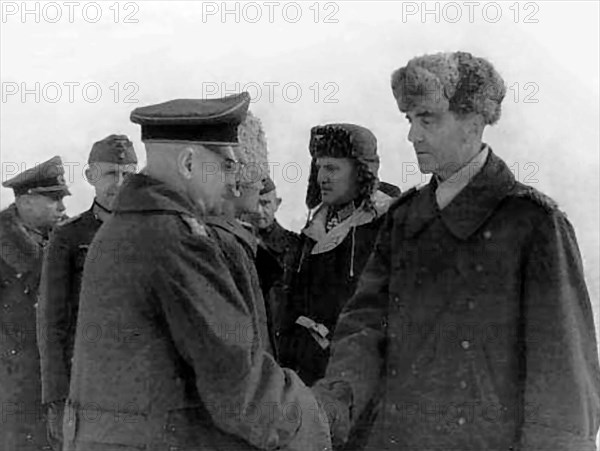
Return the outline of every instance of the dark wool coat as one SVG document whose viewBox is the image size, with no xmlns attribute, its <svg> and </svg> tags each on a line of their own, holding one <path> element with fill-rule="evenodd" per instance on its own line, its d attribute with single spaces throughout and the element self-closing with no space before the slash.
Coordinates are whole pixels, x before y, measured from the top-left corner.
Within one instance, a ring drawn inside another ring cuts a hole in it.
<svg viewBox="0 0 600 451">
<path fill-rule="evenodd" d="M 257 262 L 259 273 L 265 275 L 261 277 L 263 284 L 263 290 L 268 308 L 270 326 L 276 341 L 280 334 L 286 290 L 286 281 L 290 280 L 286 275 L 290 273 L 295 262 L 295 257 L 300 246 L 300 239 L 299 235 L 284 228 L 276 220 L 268 230 L 258 230 L 259 248 L 260 253 Z"/>
<path fill-rule="evenodd" d="M 219 216 L 210 216 L 206 218 L 206 223 L 214 233 L 213 237 L 217 242 L 225 257 L 228 267 L 242 297 L 248 302 L 249 308 L 255 309 L 254 316 L 259 320 L 260 340 L 264 349 L 273 355 L 273 347 L 267 319 L 267 313 L 259 276 L 255 263 L 258 249 L 256 239 L 253 234 L 244 228 L 239 221 Z"/>
<path fill-rule="evenodd" d="M 39 293 L 40 297 L 37 313 L 38 327 L 38 345 L 41 359 L 42 397 L 44 404 L 68 398 L 70 371 L 82 273 L 88 248 L 101 223 L 91 209 L 68 220 L 54 230 L 45 254 Z"/>
<path fill-rule="evenodd" d="M 319 378 L 323 377 L 329 356 L 329 348 L 323 348 L 313 337 L 308 329 L 296 323 L 298 317 L 304 316 L 326 327 L 330 331 L 329 340 L 333 335 L 338 316 L 343 307 L 353 294 L 359 277 L 370 254 L 385 212 L 391 198 L 385 196 L 386 201 L 382 203 L 379 211 L 367 211 L 361 210 L 325 235 L 321 219 L 325 217 L 324 209 L 319 210 L 324 214 L 317 213 L 314 218 L 301 234 L 299 252 L 290 272 L 289 292 L 286 298 L 281 329 L 280 346 L 280 358 L 282 365 L 294 369 L 306 384 L 310 385 Z"/>
<path fill-rule="evenodd" d="M 43 248 L 25 229 L 14 204 L 0 212 L 0 300 L 0 406 L 2 413 L 0 428 L 0 449 L 6 450 L 38 451 L 42 449 L 50 449 L 46 439 L 46 422 L 41 400 L 40 363 L 36 337 L 36 318 L 37 294 L 43 255 Z"/>
<path fill-rule="evenodd" d="M 103 224 L 92 243 L 85 263 L 76 333 L 69 399 L 65 412 L 64 429 L 65 451 L 184 450 L 188 451 L 276 449 L 319 451 L 330 449 L 328 425 L 319 417 L 315 399 L 295 374 L 278 366 L 259 344 L 256 312 L 241 295 L 218 245 L 208 234 L 199 211 L 185 195 L 146 175 L 138 174 L 127 179 L 119 192 L 113 216 Z"/>
<path fill-rule="evenodd" d="M 567 218 L 550 199 L 517 181 L 503 161 L 491 152 L 484 167 L 444 210 L 438 209 L 432 184 L 420 190 L 409 191 L 391 208 L 373 253 L 363 273 L 357 291 L 340 316 L 326 377 L 314 389 L 337 407 L 328 412 L 338 420 L 332 427 L 337 441 L 341 441 L 366 404 L 382 395 L 378 416 L 369 440 L 367 450 L 555 451 L 592 451 L 599 422 L 600 373 L 592 313 L 575 234 Z"/>
</svg>

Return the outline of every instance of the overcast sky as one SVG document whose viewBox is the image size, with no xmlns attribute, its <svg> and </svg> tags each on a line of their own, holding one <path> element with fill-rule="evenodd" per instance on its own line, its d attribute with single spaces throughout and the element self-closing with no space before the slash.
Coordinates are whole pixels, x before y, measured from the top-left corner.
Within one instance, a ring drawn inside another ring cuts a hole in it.
<svg viewBox="0 0 600 451">
<path fill-rule="evenodd" d="M 14 175 L 16 168 L 24 169 L 59 154 L 70 172 L 71 197 L 66 202 L 69 215 L 77 214 L 90 206 L 94 193 L 81 176 L 92 143 L 114 132 L 130 135 L 142 164 L 145 158 L 139 127 L 129 122 L 129 113 L 137 106 L 179 98 L 217 97 L 246 88 L 254 98 L 250 109 L 262 119 L 266 131 L 275 182 L 284 201 L 278 216 L 284 225 L 299 231 L 307 215 L 304 200 L 309 161 L 307 146 L 311 126 L 332 121 L 354 122 L 368 127 L 377 135 L 382 163 L 380 177 L 405 189 L 421 181 L 412 147 L 407 140 L 408 123 L 397 109 L 390 90 L 390 73 L 413 57 L 425 53 L 460 50 L 490 59 L 509 86 L 500 122 L 486 132 L 485 138 L 495 152 L 506 160 L 519 179 L 553 196 L 574 224 L 584 259 L 590 291 L 597 307 L 599 294 L 599 125 L 598 2 L 394 2 L 224 2 L 27 2 L 2 1 L 0 74 L 2 85 L 0 112 L 0 146 L 3 181 Z M 13 201 L 12 191 L 1 188 L 0 206 L 4 208 Z"/>
</svg>

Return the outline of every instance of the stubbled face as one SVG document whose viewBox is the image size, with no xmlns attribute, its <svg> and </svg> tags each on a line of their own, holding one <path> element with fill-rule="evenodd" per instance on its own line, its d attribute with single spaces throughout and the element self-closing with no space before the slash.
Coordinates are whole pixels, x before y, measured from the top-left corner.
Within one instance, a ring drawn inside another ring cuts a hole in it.
<svg viewBox="0 0 600 451">
<path fill-rule="evenodd" d="M 253 217 L 253 221 L 259 229 L 267 229 L 275 222 L 275 215 L 281 202 L 281 199 L 277 197 L 276 191 L 273 190 L 265 194 L 259 196 L 259 200 L 257 213 Z"/>
<path fill-rule="evenodd" d="M 438 108 L 421 105 L 407 112 L 406 117 L 410 123 L 410 128 L 408 139 L 414 146 L 421 173 L 433 173 L 445 179 L 462 167 L 472 158 L 472 147 L 466 145 L 472 140 L 469 119 L 460 118 L 446 108 Z"/>
<path fill-rule="evenodd" d="M 259 207 L 259 194 L 262 184 L 254 182 L 256 183 L 243 183 L 239 186 L 240 196 L 233 200 L 235 207 L 236 215 L 247 214 L 255 214 Z"/>
<path fill-rule="evenodd" d="M 129 176 L 136 173 L 138 167 L 134 164 L 122 164 L 103 162 L 95 162 L 86 170 L 86 174 L 88 181 L 94 188 L 97 201 L 103 206 L 110 209 L 119 190 L 125 179 Z"/>
<path fill-rule="evenodd" d="M 214 213 L 220 210 L 227 196 L 228 191 L 236 182 L 236 177 L 237 163 L 232 148 L 228 146 L 219 147 L 218 152 L 210 150 L 203 146 L 198 146 L 193 153 L 191 169 L 192 176 L 188 182 L 188 191 L 191 196 L 209 212 Z"/>
<path fill-rule="evenodd" d="M 317 180 L 321 191 L 322 202 L 327 205 L 341 205 L 351 201 L 358 195 L 357 178 L 355 165 L 353 159 L 343 158 L 322 157 L 317 159 L 316 163 L 318 170 Z"/>
<path fill-rule="evenodd" d="M 30 225 L 41 230 L 52 228 L 57 222 L 63 218 L 65 207 L 63 200 L 63 196 L 60 192 L 55 195 L 30 194 L 22 196 L 19 202 L 19 211 Z"/>
</svg>

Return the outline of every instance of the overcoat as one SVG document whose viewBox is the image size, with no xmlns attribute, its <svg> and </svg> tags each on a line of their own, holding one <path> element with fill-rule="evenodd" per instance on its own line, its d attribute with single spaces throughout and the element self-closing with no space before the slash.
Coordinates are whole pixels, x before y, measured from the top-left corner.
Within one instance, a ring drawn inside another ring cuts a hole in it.
<svg viewBox="0 0 600 451">
<path fill-rule="evenodd" d="M 41 401 L 40 361 L 36 337 L 36 320 L 37 294 L 43 255 L 43 241 L 37 240 L 28 232 L 18 215 L 16 206 L 12 204 L 0 213 L 0 328 L 0 406 L 2 413 L 0 428 L 0 450 L 38 451 L 44 449 L 50 449 L 46 439 L 46 421 Z"/>
<path fill-rule="evenodd" d="M 257 264 L 260 273 L 265 274 L 261 279 L 263 290 L 268 308 L 270 326 L 276 341 L 280 334 L 281 324 L 284 311 L 285 295 L 288 288 L 286 284 L 290 279 L 289 275 L 300 245 L 300 235 L 286 229 L 275 220 L 269 229 L 257 231 L 260 252 Z"/>
<path fill-rule="evenodd" d="M 256 239 L 252 233 L 244 228 L 238 220 L 221 216 L 210 216 L 206 218 L 206 222 L 215 240 L 222 251 L 233 279 L 241 295 L 248 303 L 250 309 L 255 309 L 252 315 L 260 321 L 256 326 L 260 332 L 259 338 L 264 349 L 273 355 L 273 343 L 267 319 L 267 309 L 263 295 L 257 265 L 255 264 L 257 257 L 258 247 Z"/>
<path fill-rule="evenodd" d="M 329 430 L 310 391 L 293 372 L 280 368 L 255 338 L 259 333 L 254 312 L 240 293 L 217 244 L 208 234 L 200 211 L 186 195 L 144 174 L 135 174 L 124 183 L 115 201 L 114 213 L 101 227 L 91 245 L 85 262 L 76 333 L 69 399 L 65 411 L 63 433 L 66 451 L 184 450 L 188 451 L 276 449 L 319 451 L 330 449 Z"/>
<path fill-rule="evenodd" d="M 354 296 L 340 316 L 326 378 L 317 383 L 315 390 L 338 407 L 329 411 L 337 420 L 332 427 L 337 441 L 341 441 L 365 405 L 376 396 L 383 396 L 367 449 L 373 451 L 388 450 L 535 451 L 593 451 L 599 423 L 600 373 L 591 305 L 583 275 L 582 263 L 573 227 L 553 201 L 532 188 L 517 182 L 506 164 L 491 151 L 484 166 L 450 204 L 440 211 L 435 200 L 435 183 L 408 192 L 392 206 Z"/>
</svg>

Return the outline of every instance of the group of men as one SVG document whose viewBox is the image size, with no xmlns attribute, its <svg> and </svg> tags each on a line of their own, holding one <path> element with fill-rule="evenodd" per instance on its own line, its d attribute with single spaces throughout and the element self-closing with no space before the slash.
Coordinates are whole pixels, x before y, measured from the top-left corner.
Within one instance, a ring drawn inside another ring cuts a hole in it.
<svg viewBox="0 0 600 451">
<path fill-rule="evenodd" d="M 429 183 L 404 192 L 380 180 L 377 141 L 371 130 L 357 124 L 333 123 L 312 127 L 308 146 L 312 159 L 306 198 L 310 217 L 299 235 L 284 229 L 274 218 L 281 201 L 269 176 L 245 181 L 244 158 L 238 151 L 250 100 L 247 92 L 219 99 L 177 100 L 134 109 L 130 120 L 140 125 L 148 162 L 140 172 L 132 143 L 125 135 L 111 135 L 92 146 L 86 178 L 96 189 L 92 207 L 78 216 L 65 220 L 63 197 L 69 194 L 59 156 L 2 183 L 14 191 L 16 202 L 0 213 L 0 288 L 2 306 L 0 450 L 120 451 L 125 450 L 330 450 L 593 451 L 600 421 L 600 372 L 592 311 L 575 234 L 566 216 L 550 198 L 516 180 L 504 162 L 483 140 L 484 128 L 497 122 L 505 92 L 504 80 L 487 60 L 460 51 L 416 57 L 392 74 L 391 88 L 400 111 L 406 116 L 421 172 L 433 174 Z"/>
</svg>

